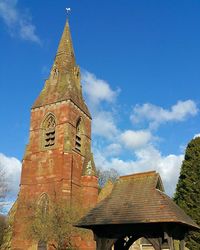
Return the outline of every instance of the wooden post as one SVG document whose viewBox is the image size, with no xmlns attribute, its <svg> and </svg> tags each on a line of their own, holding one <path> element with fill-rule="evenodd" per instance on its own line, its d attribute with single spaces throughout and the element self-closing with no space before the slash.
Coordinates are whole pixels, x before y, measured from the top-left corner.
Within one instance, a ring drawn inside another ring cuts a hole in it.
<svg viewBox="0 0 200 250">
<path fill-rule="evenodd" d="M 166 239 L 170 250 L 176 250 L 174 248 L 174 244 L 173 239 L 166 231 L 164 234 L 164 239 Z"/>
<path fill-rule="evenodd" d="M 94 236 L 96 243 L 96 250 L 111 250 L 113 245 L 115 241 L 115 239 L 102 238 L 97 236 L 96 234 L 95 237 Z"/>
<path fill-rule="evenodd" d="M 181 250 L 185 250 L 185 241 L 186 240 L 182 239 L 179 244 L 179 249 Z"/>
</svg>

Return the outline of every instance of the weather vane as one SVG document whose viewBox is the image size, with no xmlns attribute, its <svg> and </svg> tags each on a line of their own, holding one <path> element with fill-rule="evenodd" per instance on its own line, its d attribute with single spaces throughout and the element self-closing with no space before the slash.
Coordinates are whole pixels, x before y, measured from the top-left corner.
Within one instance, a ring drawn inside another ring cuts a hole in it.
<svg viewBox="0 0 200 250">
<path fill-rule="evenodd" d="M 67 15 L 68 14 L 71 12 L 71 8 L 66 8 Z"/>
</svg>

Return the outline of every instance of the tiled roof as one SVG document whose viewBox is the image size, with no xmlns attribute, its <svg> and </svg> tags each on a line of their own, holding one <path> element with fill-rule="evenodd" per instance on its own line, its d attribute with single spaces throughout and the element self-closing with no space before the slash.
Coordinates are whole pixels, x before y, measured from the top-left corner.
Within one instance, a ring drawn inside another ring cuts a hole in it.
<svg viewBox="0 0 200 250">
<path fill-rule="evenodd" d="M 109 179 L 101 190 L 98 196 L 98 202 L 97 200 L 98 204 L 100 202 L 108 196 L 112 191 L 114 185 L 112 181 L 110 180 Z"/>
<path fill-rule="evenodd" d="M 78 222 L 77 226 L 90 227 L 95 225 L 116 224 L 128 224 L 149 223 L 172 222 L 189 225 L 191 227 L 198 228 L 197 224 L 178 207 L 164 192 L 161 179 L 158 173 L 153 171 L 143 173 L 120 177 L 118 181 L 116 182 L 110 195 L 99 203 L 84 217 Z"/>
</svg>

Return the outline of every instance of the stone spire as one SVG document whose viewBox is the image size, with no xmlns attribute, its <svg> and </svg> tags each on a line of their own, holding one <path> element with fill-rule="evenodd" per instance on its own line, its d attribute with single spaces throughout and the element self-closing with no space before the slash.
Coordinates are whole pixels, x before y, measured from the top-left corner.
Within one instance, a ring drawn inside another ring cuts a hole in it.
<svg viewBox="0 0 200 250">
<path fill-rule="evenodd" d="M 82 96 L 82 90 L 80 80 L 80 71 L 79 66 L 76 65 L 75 57 L 72 42 L 68 20 L 67 19 L 64 29 L 58 48 L 50 74 L 48 79 L 45 81 L 45 85 L 39 96 L 36 100 L 32 108 L 37 108 L 46 105 L 63 101 L 70 100 L 76 105 L 85 113 L 90 117 L 91 116 L 85 103 Z"/>
<path fill-rule="evenodd" d="M 62 72 L 68 72 L 73 71 L 74 67 L 76 67 L 76 65 L 73 47 L 72 42 L 69 25 L 68 21 L 67 19 L 66 23 L 58 48 L 55 60 L 55 62 L 57 65 L 59 71 Z"/>
</svg>

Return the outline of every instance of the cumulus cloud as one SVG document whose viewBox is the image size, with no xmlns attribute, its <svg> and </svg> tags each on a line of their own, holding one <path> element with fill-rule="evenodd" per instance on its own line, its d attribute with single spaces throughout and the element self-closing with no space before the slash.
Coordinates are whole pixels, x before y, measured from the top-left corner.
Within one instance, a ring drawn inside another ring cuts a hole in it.
<svg viewBox="0 0 200 250">
<path fill-rule="evenodd" d="M 198 137 L 200 137 L 200 133 L 196 134 L 195 134 L 193 138 L 194 139 Z"/>
<path fill-rule="evenodd" d="M 139 123 L 142 121 L 146 121 L 150 122 L 150 127 L 156 127 L 160 124 L 165 122 L 174 121 L 183 121 L 189 117 L 190 116 L 194 116 L 198 113 L 198 109 L 196 104 L 194 101 L 190 100 L 185 100 L 187 101 L 179 101 L 168 110 L 158 106 L 148 103 L 146 103 L 142 105 L 136 105 L 133 110 L 133 112 L 131 116 L 131 120 L 135 123 Z"/>
<path fill-rule="evenodd" d="M 10 199 L 15 199 L 19 190 L 19 186 L 21 171 L 21 162 L 17 159 L 13 157 L 9 157 L 1 153 L 0 154 L 0 169 L 4 171 L 5 173 L 5 179 L 8 184 L 9 191 L 9 195 Z"/>
<path fill-rule="evenodd" d="M 156 170 L 160 174 L 163 181 L 165 189 L 168 195 L 172 196 L 175 190 L 176 185 L 180 171 L 181 164 L 184 156 L 182 155 L 176 155 L 170 154 L 172 155 L 163 156 L 157 149 L 149 145 L 141 149 L 135 151 L 136 158 L 132 160 L 124 160 L 117 158 L 119 157 L 114 157 L 110 159 L 106 158 L 105 155 L 98 151 L 95 152 L 95 162 L 97 167 L 105 169 L 109 169 L 113 168 L 117 170 L 120 175 L 125 175 L 139 172 Z"/>
<path fill-rule="evenodd" d="M 195 116 L 198 111 L 197 106 L 193 100 L 179 101 L 169 109 L 166 109 L 149 103 L 141 105 L 136 105 L 131 115 L 131 118 L 134 123 L 139 123 L 141 129 L 136 130 L 130 129 L 124 130 L 117 124 L 113 110 L 113 106 L 117 109 L 117 99 L 118 91 L 113 91 L 109 83 L 101 79 L 97 79 L 95 75 L 85 71 L 83 74 L 83 88 L 85 91 L 87 101 L 91 106 L 93 121 L 93 129 L 94 141 L 96 136 L 99 136 L 98 140 L 93 145 L 95 163 L 97 167 L 105 170 L 114 168 L 118 171 L 120 175 L 124 175 L 139 172 L 154 170 L 160 173 L 167 193 L 172 196 L 173 195 L 178 178 L 181 164 L 183 159 L 183 154 L 177 155 L 174 154 L 164 155 L 152 144 L 159 138 L 154 135 L 151 129 L 157 127 L 162 123 L 172 121 L 182 121 L 186 119 L 190 116 Z M 142 129 L 141 122 L 144 121 L 148 123 L 149 127 L 148 129 Z M 110 105 L 104 106 L 104 103 L 110 103 Z"/>
<path fill-rule="evenodd" d="M 17 6 L 18 2 L 17 0 L 1 0 L 0 3 L 0 17 L 3 21 L 7 27 L 10 34 L 11 35 L 20 37 L 21 39 L 41 44 L 41 40 L 40 39 L 36 33 L 36 28 L 33 24 L 31 20 L 31 16 L 26 13 L 21 11 Z"/>
<path fill-rule="evenodd" d="M 103 152 L 105 152 L 105 156 L 111 157 L 109 156 L 115 156 L 119 155 L 122 149 L 122 146 L 120 144 L 116 143 L 113 143 L 109 144 L 109 145 L 105 147 L 105 151 Z"/>
<path fill-rule="evenodd" d="M 132 130 L 126 130 L 125 132 L 121 133 L 120 138 L 122 142 L 126 147 L 131 149 L 135 149 L 143 147 L 148 144 L 153 137 L 152 136 L 151 132 L 146 130 L 140 130 L 136 131 Z"/>
<path fill-rule="evenodd" d="M 93 134 L 96 135 L 101 136 L 108 139 L 111 139 L 117 135 L 118 131 L 117 126 L 116 128 L 115 122 L 113 116 L 114 115 L 110 112 L 103 111 L 96 113 L 95 114 L 93 120 L 92 126 L 93 130 Z"/>
<path fill-rule="evenodd" d="M 108 82 L 104 81 L 106 80 L 99 79 L 93 74 L 87 71 L 83 71 L 82 74 L 82 81 L 84 88 L 83 88 L 86 95 L 87 95 L 88 99 L 93 105 L 97 105 L 101 102 L 103 101 L 110 102 L 114 102 L 119 90 L 113 91 L 115 90 L 112 90 Z"/>
<path fill-rule="evenodd" d="M 92 129 L 93 135 L 109 139 L 110 140 L 115 137 L 118 133 L 120 131 L 118 131 L 115 119 L 115 115 L 112 109 L 114 106 L 115 101 L 118 94 L 118 90 L 113 90 L 108 82 L 104 81 L 106 80 L 99 79 L 93 74 L 85 70 L 82 70 L 82 78 L 83 88 L 87 103 L 89 104 L 89 107 L 92 112 L 93 121 L 92 124 Z M 112 104 L 112 108 L 106 109 L 104 106 L 105 103 L 109 103 L 109 105 Z"/>
</svg>

